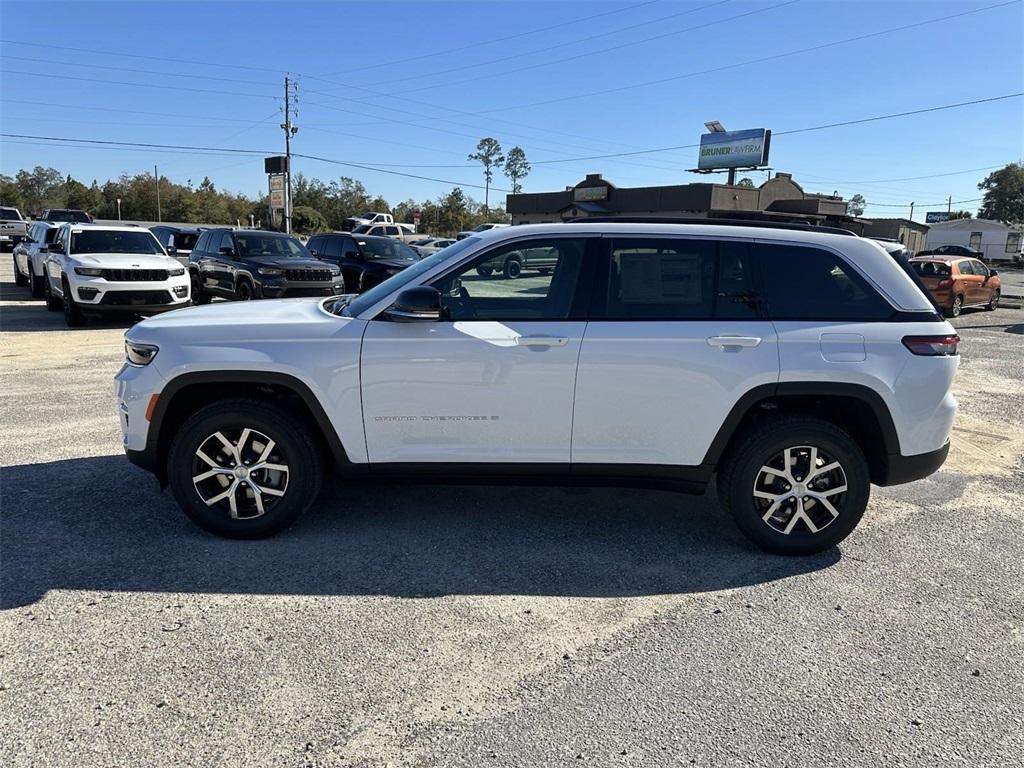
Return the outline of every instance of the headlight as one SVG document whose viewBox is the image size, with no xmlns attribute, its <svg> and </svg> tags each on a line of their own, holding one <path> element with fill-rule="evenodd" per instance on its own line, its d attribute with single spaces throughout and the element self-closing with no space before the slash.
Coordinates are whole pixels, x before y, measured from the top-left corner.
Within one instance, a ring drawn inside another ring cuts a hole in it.
<svg viewBox="0 0 1024 768">
<path fill-rule="evenodd" d="M 341 270 L 337 266 L 333 266 L 329 269 L 331 269 L 331 275 L 336 277 L 340 275 L 341 274 Z"/>
<path fill-rule="evenodd" d="M 126 359 L 129 364 L 140 367 L 148 365 L 155 357 L 158 351 L 158 347 L 151 345 L 137 343 L 125 340 L 125 345 Z"/>
<path fill-rule="evenodd" d="M 73 269 L 78 276 L 101 277 L 104 271 L 100 268 L 76 267 Z"/>
<path fill-rule="evenodd" d="M 169 275 L 175 277 L 184 275 L 185 271 L 184 267 L 180 267 L 169 271 Z"/>
<path fill-rule="evenodd" d="M 284 270 L 275 268 L 260 267 L 257 272 L 261 275 L 271 277 L 278 277 L 284 275 Z"/>
</svg>

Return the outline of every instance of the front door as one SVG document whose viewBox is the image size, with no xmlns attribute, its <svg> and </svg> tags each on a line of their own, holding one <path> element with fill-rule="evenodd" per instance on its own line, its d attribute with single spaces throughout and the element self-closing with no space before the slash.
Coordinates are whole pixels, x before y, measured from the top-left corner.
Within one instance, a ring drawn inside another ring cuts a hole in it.
<svg viewBox="0 0 1024 768">
<path fill-rule="evenodd" d="M 595 306 L 582 345 L 577 380 L 572 452 L 573 471 L 592 472 L 604 465 L 700 466 L 720 427 L 739 398 L 756 386 L 776 384 L 779 370 L 778 347 L 773 324 L 763 317 L 759 283 L 749 244 L 674 237 L 627 236 L 610 238 L 602 260 L 605 276 L 599 280 Z"/>
<path fill-rule="evenodd" d="M 401 323 L 379 317 L 369 322 L 362 343 L 361 370 L 363 409 L 368 456 L 371 463 L 438 462 L 530 463 L 569 466 L 575 375 L 585 324 L 582 304 L 585 299 L 578 287 L 585 276 L 584 256 L 589 240 L 579 237 L 550 237 L 496 247 L 431 282 L 442 294 L 445 317 L 441 322 Z M 552 247 L 560 254 L 552 272 L 509 279 L 500 275 L 480 276 L 476 268 L 483 262 L 524 247 Z"/>
</svg>

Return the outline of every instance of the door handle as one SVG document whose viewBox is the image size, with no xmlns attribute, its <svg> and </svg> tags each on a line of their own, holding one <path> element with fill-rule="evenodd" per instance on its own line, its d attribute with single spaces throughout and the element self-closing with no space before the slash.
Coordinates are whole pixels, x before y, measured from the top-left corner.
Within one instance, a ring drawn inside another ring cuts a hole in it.
<svg viewBox="0 0 1024 768">
<path fill-rule="evenodd" d="M 753 348 L 759 346 L 762 340 L 760 337 L 740 336 L 713 336 L 706 339 L 709 346 L 723 348 Z"/>
<path fill-rule="evenodd" d="M 560 336 L 539 336 L 517 336 L 516 341 L 518 346 L 539 347 L 556 347 L 565 346 L 568 342 L 568 337 Z"/>
</svg>

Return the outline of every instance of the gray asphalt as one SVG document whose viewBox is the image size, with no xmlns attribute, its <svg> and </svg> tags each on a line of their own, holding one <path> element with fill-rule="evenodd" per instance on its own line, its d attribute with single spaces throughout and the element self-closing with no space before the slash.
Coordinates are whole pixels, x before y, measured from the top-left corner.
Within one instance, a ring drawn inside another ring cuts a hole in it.
<svg viewBox="0 0 1024 768">
<path fill-rule="evenodd" d="M 637 490 L 428 487 L 331 487 L 311 514 L 285 535 L 263 542 L 228 542 L 209 537 L 188 524 L 166 492 L 122 458 L 111 381 L 120 363 L 123 322 L 72 330 L 10 283 L 9 255 L 0 265 L 0 752 L 3 766 L 201 765 L 206 766 L 562 766 L 1011 765 L 1024 753 L 1024 678 L 1020 674 L 1024 495 L 1024 311 L 973 312 L 956 321 L 965 342 L 955 389 L 962 405 L 949 462 L 940 474 L 917 484 L 875 491 L 864 522 L 841 547 L 813 558 L 780 558 L 753 551 L 718 509 L 716 500 Z"/>
</svg>

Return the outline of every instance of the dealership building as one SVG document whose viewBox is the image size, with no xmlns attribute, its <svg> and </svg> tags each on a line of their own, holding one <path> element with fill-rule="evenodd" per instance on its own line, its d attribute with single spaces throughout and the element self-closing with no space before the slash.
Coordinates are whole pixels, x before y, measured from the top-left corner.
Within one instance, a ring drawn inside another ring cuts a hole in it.
<svg viewBox="0 0 1024 768">
<path fill-rule="evenodd" d="M 506 210 L 511 216 L 512 224 L 564 222 L 576 219 L 648 217 L 661 218 L 726 218 L 797 223 L 844 228 L 862 234 L 867 221 L 847 214 L 847 204 L 841 197 L 808 193 L 786 173 L 779 173 L 759 186 L 706 183 L 645 187 L 618 187 L 598 174 L 590 174 L 576 185 L 557 192 L 511 194 L 506 197 Z"/>
</svg>

